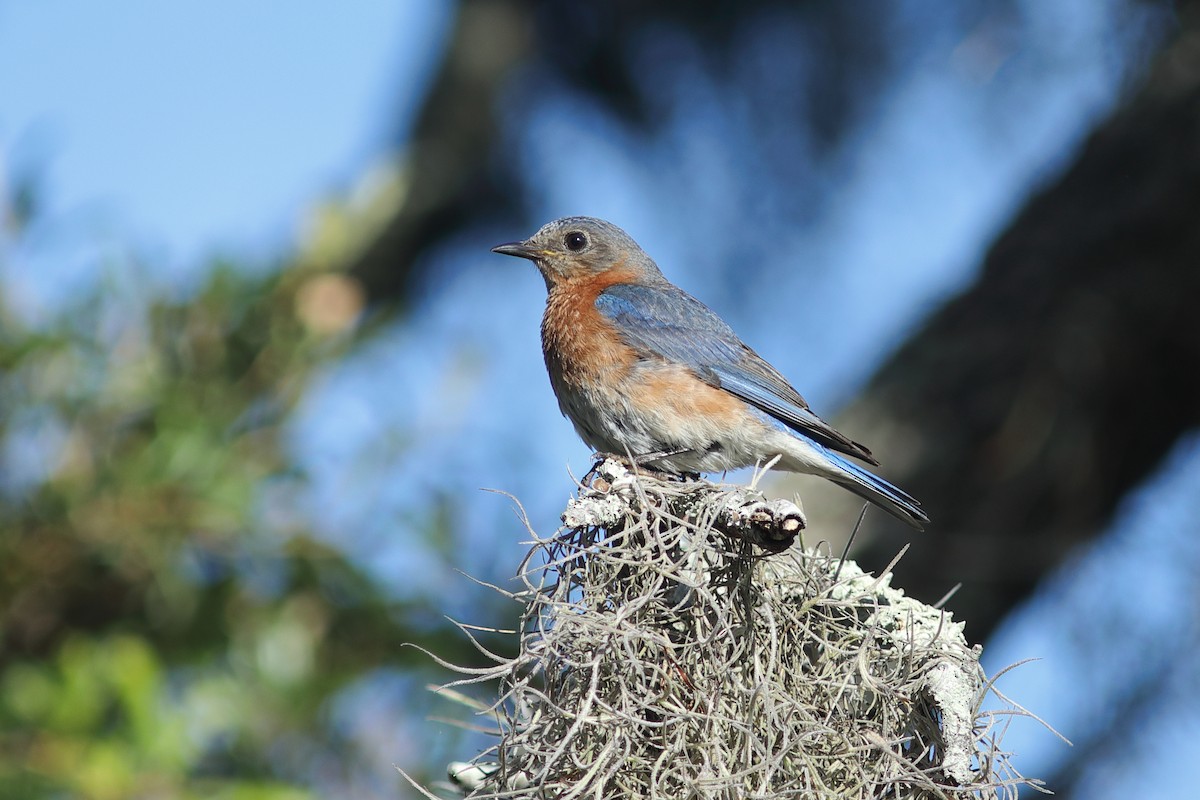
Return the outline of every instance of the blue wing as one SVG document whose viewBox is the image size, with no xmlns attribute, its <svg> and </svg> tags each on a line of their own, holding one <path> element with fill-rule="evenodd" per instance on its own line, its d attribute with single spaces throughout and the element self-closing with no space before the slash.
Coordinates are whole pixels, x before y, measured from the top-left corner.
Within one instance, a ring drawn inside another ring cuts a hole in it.
<svg viewBox="0 0 1200 800">
<path fill-rule="evenodd" d="M 842 435 L 814 414 L 807 403 L 785 378 L 739 339 L 730 327 L 705 305 L 677 287 L 665 282 L 650 284 L 616 284 L 605 289 L 594 302 L 598 311 L 615 326 L 625 342 L 647 358 L 658 358 L 687 365 L 703 380 L 734 395 L 796 431 L 827 447 L 874 464 L 878 463 L 866 448 Z"/>
</svg>

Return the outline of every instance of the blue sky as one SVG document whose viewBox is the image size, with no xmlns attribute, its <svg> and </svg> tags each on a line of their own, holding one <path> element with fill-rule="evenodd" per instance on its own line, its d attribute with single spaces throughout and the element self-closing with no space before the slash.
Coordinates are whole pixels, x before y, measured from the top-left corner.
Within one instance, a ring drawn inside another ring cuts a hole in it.
<svg viewBox="0 0 1200 800">
<path fill-rule="evenodd" d="M 43 168 L 44 201 L 60 225 L 64 219 L 89 242 L 105 242 L 151 255 L 163 280 L 190 281 L 209 255 L 226 254 L 252 260 L 272 258 L 292 243 L 309 207 L 323 196 L 351 185 L 407 128 L 420 101 L 420 89 L 435 63 L 447 25 L 447 5 L 436 0 L 364 0 L 352 3 L 323 3 L 121 0 L 109 3 L 40 0 L 0 3 L 0 168 L 12 175 L 31 168 Z M 58 252 L 39 267 L 39 291 L 54 293 L 55 283 L 87 277 L 91 256 L 71 257 Z"/>
</svg>

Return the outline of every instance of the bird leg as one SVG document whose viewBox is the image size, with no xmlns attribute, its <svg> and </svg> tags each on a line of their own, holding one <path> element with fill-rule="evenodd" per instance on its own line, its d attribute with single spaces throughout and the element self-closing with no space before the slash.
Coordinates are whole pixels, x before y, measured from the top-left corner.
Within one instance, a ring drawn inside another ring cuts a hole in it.
<svg viewBox="0 0 1200 800">
<path fill-rule="evenodd" d="M 694 452 L 691 448 L 682 447 L 673 449 L 644 454 L 632 457 L 632 462 L 635 467 L 639 467 L 652 474 L 663 476 L 677 476 L 683 479 L 695 481 L 700 479 L 700 472 L 686 472 L 672 473 L 647 466 L 656 461 L 685 453 Z"/>
<path fill-rule="evenodd" d="M 631 460 L 634 466 L 643 466 L 652 462 L 660 460 L 680 454 L 691 452 L 691 448 L 681 448 L 672 449 L 632 456 Z"/>
<path fill-rule="evenodd" d="M 634 472 L 640 471 L 660 479 L 671 479 L 678 478 L 697 481 L 701 474 L 689 472 L 677 473 L 659 469 L 649 466 L 652 462 L 691 451 L 691 448 L 678 448 L 645 454 L 633 455 L 629 453 L 622 455 L 612 453 L 600 452 L 593 453 L 594 464 L 582 481 L 586 483 L 606 460 L 612 459 L 626 465 Z"/>
</svg>

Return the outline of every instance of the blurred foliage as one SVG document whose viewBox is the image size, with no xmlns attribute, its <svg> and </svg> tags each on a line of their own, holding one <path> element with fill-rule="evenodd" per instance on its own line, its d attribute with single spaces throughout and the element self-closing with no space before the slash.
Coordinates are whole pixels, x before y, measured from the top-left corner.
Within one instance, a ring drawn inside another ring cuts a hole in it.
<svg viewBox="0 0 1200 800">
<path fill-rule="evenodd" d="M 350 778 L 363 755 L 330 713 L 339 691 L 416 655 L 399 644 L 414 641 L 455 659 L 478 660 L 420 601 L 399 602 L 310 530 L 304 517 L 305 479 L 289 461 L 282 439 L 287 412 L 314 369 L 345 350 L 364 301 L 355 281 L 331 266 L 353 252 L 355 215 L 328 210 L 318 215 L 308 251 L 290 268 L 263 275 L 220 262 L 192 295 L 175 301 L 152 297 L 138 281 L 112 274 L 47 322 L 28 323 L 0 291 L 0 798 L 299 798 Z M 9 243 L 20 241 L 23 225 L 8 227 Z M 16 247 L 3 247 L 0 258 L 13 258 Z"/>
</svg>

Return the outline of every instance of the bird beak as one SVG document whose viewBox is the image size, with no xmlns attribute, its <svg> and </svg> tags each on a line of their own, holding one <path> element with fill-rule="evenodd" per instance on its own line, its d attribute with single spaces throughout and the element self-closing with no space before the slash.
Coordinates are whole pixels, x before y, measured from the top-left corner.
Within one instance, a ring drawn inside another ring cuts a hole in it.
<svg viewBox="0 0 1200 800">
<path fill-rule="evenodd" d="M 540 251 L 530 247 L 524 242 L 517 241 L 501 244 L 494 247 L 490 250 L 495 253 L 534 260 L 539 257 Z"/>
</svg>

